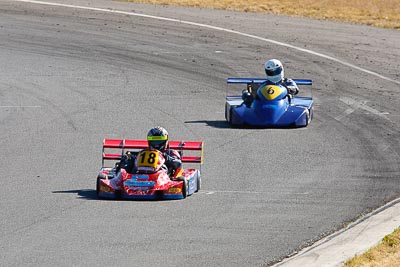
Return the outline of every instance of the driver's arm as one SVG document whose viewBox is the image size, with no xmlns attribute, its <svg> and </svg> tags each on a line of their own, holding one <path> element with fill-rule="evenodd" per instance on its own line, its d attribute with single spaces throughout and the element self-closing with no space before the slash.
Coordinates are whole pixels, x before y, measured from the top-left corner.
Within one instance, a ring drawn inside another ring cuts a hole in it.
<svg viewBox="0 0 400 267">
<path fill-rule="evenodd" d="M 284 82 L 286 86 L 287 87 L 289 92 L 287 93 L 294 95 L 298 94 L 299 90 L 299 89 L 295 81 L 291 79 L 285 78 Z"/>
<path fill-rule="evenodd" d="M 164 156 L 166 160 L 167 165 L 175 169 L 175 170 L 182 167 L 182 163 L 180 155 L 176 150 L 167 150 L 164 154 Z"/>
</svg>

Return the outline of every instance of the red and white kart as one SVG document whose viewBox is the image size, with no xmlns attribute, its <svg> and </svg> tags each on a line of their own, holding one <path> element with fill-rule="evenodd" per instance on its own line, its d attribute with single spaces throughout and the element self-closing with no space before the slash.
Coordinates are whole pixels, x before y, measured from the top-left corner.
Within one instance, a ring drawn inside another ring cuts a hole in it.
<svg viewBox="0 0 400 267">
<path fill-rule="evenodd" d="M 183 168 L 176 171 L 171 178 L 163 166 L 165 161 L 161 152 L 157 150 L 148 150 L 148 140 L 126 140 L 104 139 L 103 144 L 102 163 L 102 167 L 97 178 L 96 188 L 97 198 L 114 199 L 183 199 L 192 194 L 199 191 L 201 186 L 201 174 L 203 162 L 203 142 L 199 142 L 169 141 L 169 148 L 177 150 L 181 155 L 182 167 L 189 163 L 195 163 L 200 165 L 200 169 L 192 168 Z M 104 164 L 111 161 L 118 162 L 127 151 L 137 158 L 137 167 L 133 173 L 129 173 L 121 168 L 122 182 L 120 187 L 116 188 L 112 181 L 118 174 L 118 169 Z M 191 155 L 186 155 L 187 150 L 191 152 Z M 119 149 L 119 153 L 114 152 Z"/>
</svg>

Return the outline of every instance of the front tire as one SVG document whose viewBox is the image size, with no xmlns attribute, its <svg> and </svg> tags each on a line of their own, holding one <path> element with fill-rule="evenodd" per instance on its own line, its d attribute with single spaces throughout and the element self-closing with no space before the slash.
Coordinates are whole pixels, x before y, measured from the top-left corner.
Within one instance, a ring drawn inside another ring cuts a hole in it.
<svg viewBox="0 0 400 267">
<path fill-rule="evenodd" d="M 304 127 L 307 127 L 311 120 L 311 116 L 310 111 L 311 110 L 307 109 L 305 111 L 305 122 Z"/>
<path fill-rule="evenodd" d="M 184 200 L 187 197 L 188 193 L 188 183 L 186 179 L 187 178 L 180 176 L 182 177 L 178 177 L 177 180 L 179 181 L 183 181 L 182 189 L 182 193 Z"/>
<path fill-rule="evenodd" d="M 197 179 L 196 177 L 197 181 L 197 187 L 195 192 L 196 192 L 200 191 L 201 187 L 201 178 L 200 171 L 198 171 L 197 174 Z"/>
<path fill-rule="evenodd" d="M 100 188 L 100 181 L 101 177 L 99 176 L 97 177 L 96 186 L 96 198 L 98 199 L 102 198 L 99 196 Z"/>
</svg>

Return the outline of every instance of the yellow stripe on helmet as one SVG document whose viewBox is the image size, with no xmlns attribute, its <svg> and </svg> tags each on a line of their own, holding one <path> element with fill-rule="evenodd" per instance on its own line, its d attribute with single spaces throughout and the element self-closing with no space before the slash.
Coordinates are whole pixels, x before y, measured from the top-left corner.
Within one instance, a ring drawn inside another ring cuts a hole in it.
<svg viewBox="0 0 400 267">
<path fill-rule="evenodd" d="M 149 141 L 161 141 L 168 140 L 168 136 L 148 136 L 147 139 Z"/>
</svg>

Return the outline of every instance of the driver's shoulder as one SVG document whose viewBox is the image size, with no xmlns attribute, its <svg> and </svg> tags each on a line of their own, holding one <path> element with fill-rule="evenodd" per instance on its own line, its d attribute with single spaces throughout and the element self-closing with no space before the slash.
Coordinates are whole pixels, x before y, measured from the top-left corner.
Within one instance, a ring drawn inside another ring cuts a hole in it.
<svg viewBox="0 0 400 267">
<path fill-rule="evenodd" d="M 181 156 L 180 154 L 177 150 L 173 149 L 166 149 L 164 153 L 170 156 L 175 156 L 180 158 Z"/>
</svg>

